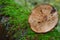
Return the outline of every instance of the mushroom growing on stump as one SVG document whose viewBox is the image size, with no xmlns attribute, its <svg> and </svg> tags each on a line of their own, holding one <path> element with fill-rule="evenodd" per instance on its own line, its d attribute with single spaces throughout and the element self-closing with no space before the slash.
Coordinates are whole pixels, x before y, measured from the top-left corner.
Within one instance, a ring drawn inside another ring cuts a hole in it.
<svg viewBox="0 0 60 40">
<path fill-rule="evenodd" d="M 40 5 L 34 8 L 32 11 L 31 15 L 29 17 L 28 21 L 30 25 L 32 30 L 38 33 L 45 33 L 53 29 L 56 25 L 58 21 L 58 17 L 57 10 L 49 4 L 43 4 L 41 5 Z"/>
</svg>

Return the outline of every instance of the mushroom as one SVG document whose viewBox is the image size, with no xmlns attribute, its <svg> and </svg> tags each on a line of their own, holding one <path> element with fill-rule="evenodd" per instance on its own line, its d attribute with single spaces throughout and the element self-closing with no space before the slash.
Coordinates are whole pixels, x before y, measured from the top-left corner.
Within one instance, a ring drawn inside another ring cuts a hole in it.
<svg viewBox="0 0 60 40">
<path fill-rule="evenodd" d="M 57 11 L 52 5 L 48 4 L 43 4 L 36 6 L 32 11 L 31 16 L 30 14 L 28 21 L 32 30 L 37 33 L 45 33 L 53 29 L 56 25 L 58 21 L 58 16 Z"/>
</svg>

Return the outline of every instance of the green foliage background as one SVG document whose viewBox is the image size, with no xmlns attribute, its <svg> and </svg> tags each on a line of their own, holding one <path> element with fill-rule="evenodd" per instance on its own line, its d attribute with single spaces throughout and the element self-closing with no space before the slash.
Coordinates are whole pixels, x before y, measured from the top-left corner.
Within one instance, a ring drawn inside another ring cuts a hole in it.
<svg viewBox="0 0 60 40">
<path fill-rule="evenodd" d="M 10 17 L 10 21 L 8 21 L 12 24 L 15 24 L 11 27 L 10 27 L 7 33 L 8 33 L 12 34 L 10 36 L 11 40 L 56 40 L 60 40 L 60 0 L 0 0 L 0 6 L 2 6 L 2 8 L 0 8 L 0 14 L 3 14 L 11 16 Z M 36 33 L 31 30 L 28 22 L 28 18 L 31 13 L 32 9 L 38 4 L 42 4 L 43 3 L 48 3 L 52 5 L 57 9 L 59 17 L 59 20 L 57 25 L 53 30 L 49 32 L 44 34 L 40 34 Z M 14 33 L 13 34 L 13 32 L 14 32 Z M 13 38 L 14 39 L 12 39 L 12 38 Z M 10 39 L 9 38 L 9 40 L 10 40 Z"/>
</svg>

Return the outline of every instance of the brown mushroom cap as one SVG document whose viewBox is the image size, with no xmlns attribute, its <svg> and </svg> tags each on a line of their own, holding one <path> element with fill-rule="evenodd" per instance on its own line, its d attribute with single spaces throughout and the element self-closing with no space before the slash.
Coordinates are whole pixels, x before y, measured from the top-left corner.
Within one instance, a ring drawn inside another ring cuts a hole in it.
<svg viewBox="0 0 60 40">
<path fill-rule="evenodd" d="M 45 33 L 49 31 L 54 28 L 58 21 L 58 16 L 57 12 L 55 8 L 48 4 L 42 4 L 44 5 L 40 5 L 36 7 L 33 9 L 31 14 L 29 18 L 29 20 L 28 20 L 32 30 L 38 33 Z"/>
</svg>

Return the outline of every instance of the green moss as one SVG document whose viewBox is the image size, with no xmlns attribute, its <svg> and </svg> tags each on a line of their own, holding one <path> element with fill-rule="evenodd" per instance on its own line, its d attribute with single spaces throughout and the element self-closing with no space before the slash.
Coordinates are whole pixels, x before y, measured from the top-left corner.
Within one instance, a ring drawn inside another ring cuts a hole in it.
<svg viewBox="0 0 60 40">
<path fill-rule="evenodd" d="M 6 0 L 2 1 L 0 0 L 0 5 L 4 5 L 4 8 L 0 8 L 0 10 L 4 11 L 0 13 L 2 13 L 3 14 L 11 16 L 10 17 L 10 18 L 9 22 L 14 25 L 8 29 L 10 30 L 7 32 L 11 32 L 9 33 L 13 32 L 15 33 L 11 36 L 17 40 L 28 40 L 26 39 L 30 40 L 34 40 L 36 36 L 36 39 L 41 40 L 60 40 L 60 31 L 59 33 L 60 29 L 59 31 L 55 28 L 60 27 L 60 23 L 58 23 L 58 24 L 53 30 L 49 32 L 44 34 L 40 34 L 36 33 L 33 31 L 31 29 L 28 22 L 29 15 L 31 14 L 32 7 L 32 5 L 29 1 L 28 4 L 31 5 L 30 8 L 27 4 L 27 6 L 22 5 L 24 6 L 22 6 L 14 2 L 16 1 L 13 0 Z M 59 12 L 60 8 L 59 10 L 60 6 L 56 4 L 59 4 L 57 3 L 53 3 L 55 2 L 51 3 L 55 5 L 52 6 L 55 6 L 58 10 L 59 14 L 60 16 L 60 12 Z M 24 32 L 25 34 L 23 35 L 25 36 L 21 36 Z M 58 18 L 60 19 L 60 17 Z M 22 32 L 23 30 L 23 33 Z M 25 32 L 26 32 L 27 33 L 25 33 Z M 60 21 L 60 20 L 59 20 L 59 21 Z"/>
</svg>

